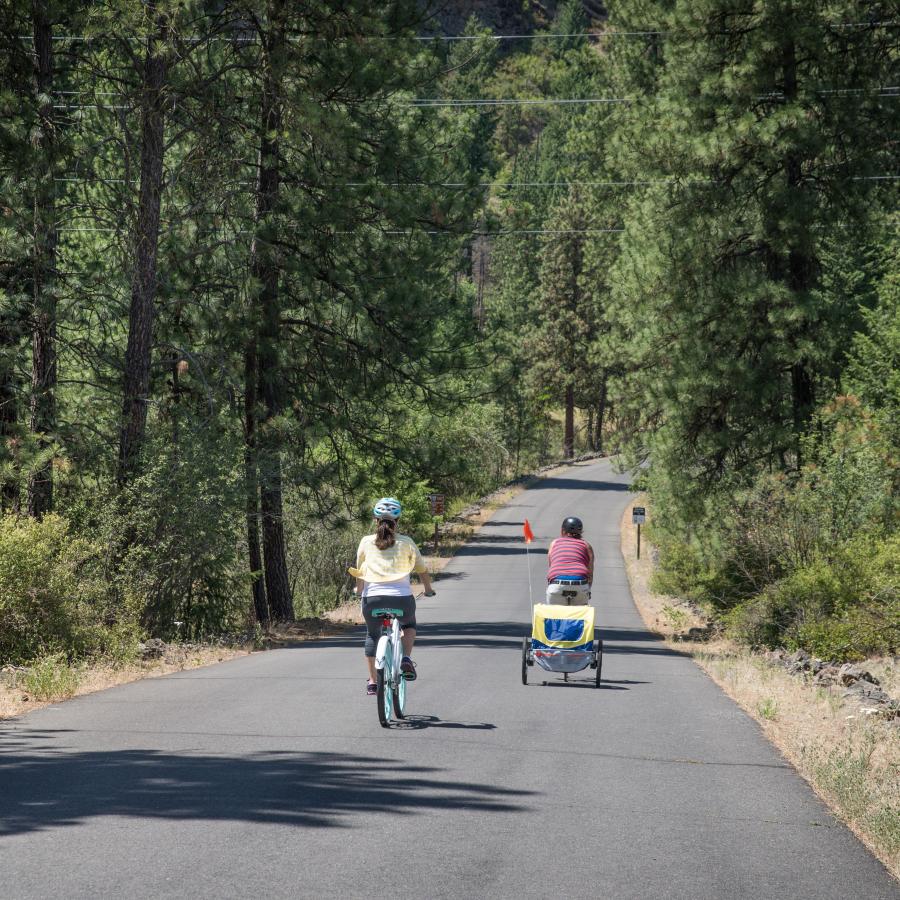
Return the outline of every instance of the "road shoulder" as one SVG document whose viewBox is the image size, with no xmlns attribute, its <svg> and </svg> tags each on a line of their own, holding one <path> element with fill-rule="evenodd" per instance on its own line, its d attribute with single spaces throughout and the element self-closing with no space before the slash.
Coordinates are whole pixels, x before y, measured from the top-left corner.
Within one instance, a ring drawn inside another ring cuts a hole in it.
<svg viewBox="0 0 900 900">
<path fill-rule="evenodd" d="M 663 639 L 671 648 L 690 655 L 705 673 L 759 724 L 762 731 L 826 803 L 837 818 L 846 823 L 896 879 L 900 875 L 900 720 L 886 721 L 869 714 L 840 691 L 823 688 L 805 677 L 793 675 L 770 658 L 708 633 L 705 620 L 681 600 L 656 594 L 651 587 L 655 550 L 642 538 L 641 559 L 637 559 L 636 535 L 629 506 L 620 522 L 621 549 L 634 602 L 647 627 Z M 875 660 L 868 666 L 889 679 L 896 676 L 896 662 Z"/>
</svg>

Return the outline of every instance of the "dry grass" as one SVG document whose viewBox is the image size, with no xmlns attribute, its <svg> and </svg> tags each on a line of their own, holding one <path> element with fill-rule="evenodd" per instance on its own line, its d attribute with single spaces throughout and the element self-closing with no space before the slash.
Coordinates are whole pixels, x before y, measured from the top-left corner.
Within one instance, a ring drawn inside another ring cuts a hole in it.
<svg viewBox="0 0 900 900">
<path fill-rule="evenodd" d="M 813 685 L 726 639 L 702 643 L 676 639 L 691 626 L 704 624 L 673 599 L 655 595 L 648 586 L 652 572 L 651 547 L 637 562 L 629 508 L 621 524 L 622 549 L 635 602 L 647 625 L 680 651 L 689 653 L 720 687 L 759 723 L 764 732 L 838 816 L 862 839 L 895 877 L 900 878 L 900 727 L 878 719 L 842 697 L 841 692 Z M 881 679 L 883 688 L 895 697 L 900 686 L 900 667 L 896 660 L 869 660 L 864 666 Z M 684 609 L 692 618 L 691 624 L 680 623 L 677 629 L 663 610 L 667 608 Z"/>
<path fill-rule="evenodd" d="M 248 649 L 217 647 L 194 647 L 187 649 L 171 644 L 164 659 L 116 666 L 109 664 L 82 664 L 58 669 L 56 675 L 36 684 L 30 679 L 20 678 L 15 685 L 0 680 L 0 720 L 18 716 L 58 701 L 99 691 L 145 678 L 154 677 L 213 664 L 250 653 Z"/>
</svg>

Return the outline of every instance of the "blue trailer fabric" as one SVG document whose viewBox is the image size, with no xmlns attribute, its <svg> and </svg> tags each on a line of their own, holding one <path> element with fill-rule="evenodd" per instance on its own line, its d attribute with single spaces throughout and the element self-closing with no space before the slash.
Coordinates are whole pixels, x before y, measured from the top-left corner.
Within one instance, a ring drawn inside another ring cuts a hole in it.
<svg viewBox="0 0 900 900">
<path fill-rule="evenodd" d="M 533 613 L 532 646 L 533 658 L 544 670 L 558 672 L 576 672 L 588 666 L 592 660 L 594 625 L 594 609 L 590 606 L 568 606 L 549 604 L 535 604 Z"/>
</svg>

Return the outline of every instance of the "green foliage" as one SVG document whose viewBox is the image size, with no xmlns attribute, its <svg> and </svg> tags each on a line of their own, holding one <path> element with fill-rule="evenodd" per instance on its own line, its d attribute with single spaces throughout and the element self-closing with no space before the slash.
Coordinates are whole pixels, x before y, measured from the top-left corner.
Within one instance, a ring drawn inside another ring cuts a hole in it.
<svg viewBox="0 0 900 900">
<path fill-rule="evenodd" d="M 879 654 L 895 654 L 900 648 L 900 535 L 877 541 L 865 536 L 849 542 L 830 560 L 819 559 L 792 572 L 751 599 L 739 604 L 726 618 L 729 634 L 752 646 L 801 648 L 828 660 L 853 660 Z"/>
<path fill-rule="evenodd" d="M 766 699 L 757 703 L 757 711 L 760 716 L 765 719 L 771 721 L 776 720 L 778 711 L 776 702 L 771 698 L 766 698 Z"/>
<path fill-rule="evenodd" d="M 115 627 L 108 625 L 115 601 L 102 572 L 102 551 L 99 545 L 73 533 L 68 522 L 57 516 L 48 516 L 39 522 L 7 515 L 0 520 L 0 659 L 21 662 L 47 654 L 63 654 L 70 657 L 104 653 L 107 649 L 119 654 L 137 641 L 136 623 L 121 611 Z"/>
<path fill-rule="evenodd" d="M 142 473 L 119 496 L 105 502 L 104 530 L 118 568 L 115 576 L 126 608 L 140 608 L 142 625 L 158 637 L 194 639 L 244 627 L 247 621 L 246 602 L 248 575 L 241 551 L 245 497 L 239 467 L 239 448 L 228 434 L 218 435 L 206 429 L 175 445 L 162 441 L 148 448 Z"/>
<path fill-rule="evenodd" d="M 603 28 L 661 33 L 587 42 L 585 8 L 575 0 L 560 3 L 542 40 L 501 42 L 473 15 L 460 42 L 416 41 L 422 10 L 414 0 L 270 6 L 236 26 L 231 6 L 164 1 L 153 8 L 172 27 L 154 43 L 165 60 L 162 210 L 155 280 L 147 426 L 135 475 L 115 482 L 134 277 L 138 194 L 145 47 L 159 23 L 138 0 L 111 4 L 52 5 L 52 35 L 83 34 L 76 49 L 54 39 L 52 96 L 71 97 L 47 118 L 33 86 L 32 48 L 16 39 L 0 64 L 0 506 L 25 511 L 34 474 L 53 472 L 55 504 L 69 523 L 19 524 L 33 558 L 7 540 L 0 561 L 39 593 L 0 594 L 0 655 L 131 653 L 136 620 L 160 636 L 201 636 L 249 624 L 248 532 L 257 521 L 284 528 L 287 572 L 297 612 L 319 612 L 343 597 L 347 567 L 376 495 L 397 494 L 407 509 L 403 527 L 420 542 L 432 534 L 427 493 L 440 490 L 453 504 L 557 457 L 566 388 L 581 413 L 580 447 L 599 448 L 609 436 L 630 461 L 648 461 L 662 567 L 656 586 L 730 616 L 734 631 L 752 642 L 788 641 L 848 653 L 884 645 L 875 587 L 856 597 L 836 568 L 852 544 L 863 559 L 862 586 L 897 527 L 900 317 L 891 183 L 868 178 L 894 170 L 898 104 L 880 94 L 897 59 L 891 29 L 833 27 L 859 18 L 852 2 L 751 5 L 739 15 L 726 0 L 621 0 Z M 32 332 L 47 314 L 55 336 L 54 385 L 31 385 Z M 29 35 L 34 8 L 19 0 L 0 9 L 2 34 Z M 43 267 L 35 224 L 56 242 L 61 266 Z M 498 106 L 419 106 L 413 99 L 505 101 Z M 629 102 L 545 105 L 539 98 L 628 98 Z"/>
<path fill-rule="evenodd" d="M 312 521 L 305 524 L 299 524 L 290 530 L 287 543 L 288 564 L 295 609 L 298 616 L 316 616 L 335 607 L 348 598 L 353 586 L 352 580 L 347 572 L 347 567 L 354 564 L 357 545 L 362 533 L 362 528 L 330 528 L 321 522 Z"/>
<path fill-rule="evenodd" d="M 723 614 L 730 635 L 752 646 L 801 648 L 829 659 L 857 659 L 871 653 L 893 653 L 900 644 L 900 538 L 896 533 L 897 499 L 892 480 L 896 462 L 878 424 L 854 397 L 841 397 L 816 417 L 816 428 L 803 439 L 804 454 L 809 461 L 798 476 L 762 475 L 750 489 L 731 493 L 731 507 L 711 505 L 705 530 L 666 523 L 666 515 L 657 509 L 653 534 L 659 546 L 661 567 L 654 582 L 658 591 L 692 598 L 715 614 Z"/>
<path fill-rule="evenodd" d="M 888 445 L 896 449 L 900 447 L 900 249 L 896 240 L 888 239 L 885 269 L 878 286 L 876 306 L 863 310 L 864 327 L 856 334 L 843 378 L 848 389 L 857 395 L 878 420 Z"/>
<path fill-rule="evenodd" d="M 52 701 L 66 699 L 72 696 L 76 691 L 79 681 L 78 672 L 70 665 L 64 653 L 58 653 L 42 657 L 30 665 L 23 679 L 23 686 L 29 695 L 35 699 L 45 701 Z"/>
</svg>

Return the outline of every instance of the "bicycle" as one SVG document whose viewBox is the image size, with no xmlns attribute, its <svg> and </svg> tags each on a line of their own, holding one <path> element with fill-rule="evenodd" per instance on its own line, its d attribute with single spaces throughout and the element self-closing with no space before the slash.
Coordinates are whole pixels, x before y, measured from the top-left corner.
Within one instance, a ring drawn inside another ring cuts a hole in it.
<svg viewBox="0 0 900 900">
<path fill-rule="evenodd" d="M 401 672 L 402 648 L 400 636 L 401 628 L 398 617 L 404 614 L 403 610 L 389 607 L 379 607 L 372 610 L 371 614 L 382 618 L 382 632 L 376 648 L 375 659 L 378 714 L 381 727 L 389 728 L 392 718 L 400 720 L 405 719 L 407 680 Z M 430 597 L 436 595 L 433 591 L 422 596 Z"/>
</svg>

